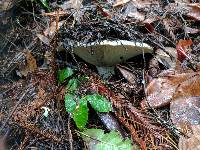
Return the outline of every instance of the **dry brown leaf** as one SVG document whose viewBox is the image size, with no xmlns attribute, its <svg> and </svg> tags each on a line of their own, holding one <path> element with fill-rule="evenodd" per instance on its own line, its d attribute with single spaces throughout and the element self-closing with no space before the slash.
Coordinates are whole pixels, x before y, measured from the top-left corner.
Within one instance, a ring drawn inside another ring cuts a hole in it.
<svg viewBox="0 0 200 150">
<path fill-rule="evenodd" d="M 37 36 L 40 40 L 41 41 L 45 44 L 49 46 L 50 44 L 49 38 L 48 38 L 45 36 L 41 34 L 37 34 Z"/>
<path fill-rule="evenodd" d="M 184 29 L 186 33 L 192 34 L 196 34 L 196 33 L 200 32 L 200 30 L 198 29 L 188 27 L 184 27 L 186 28 Z"/>
<path fill-rule="evenodd" d="M 28 76 L 26 75 L 30 72 L 33 72 L 37 67 L 36 59 L 33 57 L 30 51 L 26 51 L 25 53 L 26 59 L 26 67 L 19 72 L 24 76 Z"/>
<path fill-rule="evenodd" d="M 180 73 L 174 72 L 169 69 L 160 74 L 159 75 L 157 79 L 153 79 L 147 87 L 147 99 L 142 101 L 141 104 L 142 107 L 145 108 L 149 106 L 154 108 L 158 108 L 166 105 L 170 103 L 170 112 L 171 112 L 170 116 L 172 120 L 172 121 L 178 128 L 182 128 L 182 124 L 188 124 L 188 126 L 200 124 L 200 89 L 199 91 L 200 83 L 200 72 L 196 72 Z"/>
<path fill-rule="evenodd" d="M 115 7 L 123 5 L 129 2 L 131 0 L 117 0 L 113 5 L 113 7 Z"/>
<path fill-rule="evenodd" d="M 161 73 L 157 79 L 153 79 L 149 84 L 147 87 L 147 100 L 150 106 L 154 108 L 158 108 L 164 106 L 168 104 L 173 100 L 175 101 L 177 99 L 183 97 L 187 97 L 200 96 L 200 89 L 199 91 L 200 83 L 200 72 L 196 73 L 197 72 L 191 73 L 186 73 L 176 74 L 178 73 L 172 74 L 172 70 L 168 70 L 164 72 L 166 73 Z M 147 107 L 148 104 L 147 104 L 146 100 L 143 100 L 141 104 L 143 108 Z"/>
<path fill-rule="evenodd" d="M 70 0 L 66 2 L 63 2 L 65 3 L 60 6 L 63 10 L 72 9 L 76 9 L 77 10 L 81 8 L 82 4 L 82 1 L 84 0 Z"/>
<path fill-rule="evenodd" d="M 174 124 L 175 124 L 177 128 L 185 130 L 183 125 L 187 125 L 187 127 L 191 128 L 191 125 L 195 125 L 200 124 L 200 111 L 199 113 L 200 105 L 200 96 L 196 96 L 198 97 L 182 97 L 178 98 L 174 101 L 171 102 L 170 107 L 170 116 L 173 123 Z"/>
<path fill-rule="evenodd" d="M 174 68 L 176 67 L 177 53 L 176 49 L 172 47 L 165 47 L 165 48 L 164 50 L 160 49 L 156 50 L 156 57 L 158 61 L 166 67 L 169 68 Z"/>
<path fill-rule="evenodd" d="M 179 150 L 200 150 L 200 125 L 194 125 L 193 124 L 192 129 L 193 134 L 188 138 L 181 136 L 179 140 L 179 145 L 178 143 Z"/>
<path fill-rule="evenodd" d="M 62 25 L 63 25 L 65 21 L 61 21 L 57 23 L 59 24 L 57 26 L 56 21 L 55 21 L 51 23 L 50 27 L 47 28 L 44 32 L 44 36 L 51 38 L 49 39 L 53 38 L 57 30 L 59 30 Z"/>
<path fill-rule="evenodd" d="M 117 67 L 123 76 L 129 83 L 133 85 L 137 85 L 137 81 L 136 83 L 137 78 L 135 74 L 132 74 L 134 73 L 130 71 L 124 67 L 120 65 L 117 65 Z"/>
<path fill-rule="evenodd" d="M 196 20 L 200 21 L 200 3 L 192 3 L 188 5 L 188 8 L 189 12 L 187 13 L 187 17 L 188 16 Z"/>
</svg>

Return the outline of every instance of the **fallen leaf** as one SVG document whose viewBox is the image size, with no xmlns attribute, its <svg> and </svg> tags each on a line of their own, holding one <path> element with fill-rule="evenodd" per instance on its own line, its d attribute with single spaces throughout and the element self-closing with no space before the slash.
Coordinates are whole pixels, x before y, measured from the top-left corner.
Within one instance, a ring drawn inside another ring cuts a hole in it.
<svg viewBox="0 0 200 150">
<path fill-rule="evenodd" d="M 193 124 L 192 129 L 193 134 L 188 138 L 182 136 L 180 137 L 178 145 L 179 149 L 180 150 L 199 150 L 200 148 L 200 133 L 199 135 L 200 131 L 200 125 L 194 125 Z"/>
<path fill-rule="evenodd" d="M 54 34 L 55 36 L 56 31 L 60 29 L 60 28 L 64 23 L 66 21 L 62 21 L 58 22 L 58 26 L 56 23 L 56 21 L 55 21 L 51 23 L 50 27 L 47 28 L 44 32 L 44 36 L 51 38 L 49 39 L 53 38 Z"/>
<path fill-rule="evenodd" d="M 193 34 L 195 34 L 199 32 L 200 30 L 198 29 L 188 27 L 184 27 L 186 28 L 184 29 L 186 33 Z"/>
<path fill-rule="evenodd" d="M 25 53 L 26 59 L 26 67 L 19 72 L 24 76 L 28 76 L 26 75 L 30 72 L 33 72 L 37 67 L 36 59 L 33 57 L 30 51 L 26 51 Z"/>
<path fill-rule="evenodd" d="M 182 128 L 182 124 L 187 124 L 188 127 L 191 127 L 191 125 L 196 125 L 200 124 L 200 111 L 199 113 L 200 107 L 200 96 L 195 96 L 197 97 L 181 97 L 177 99 L 176 100 L 171 102 L 170 107 L 170 116 L 173 123 L 176 127 L 180 129 Z"/>
<path fill-rule="evenodd" d="M 37 34 L 37 36 L 40 40 L 41 41 L 45 44 L 49 46 L 50 44 L 49 38 L 48 38 L 45 36 L 41 34 Z"/>
<path fill-rule="evenodd" d="M 172 47 L 165 47 L 165 49 L 164 50 L 160 49 L 156 50 L 156 59 L 167 68 L 174 68 L 176 67 L 177 53 L 176 49 Z"/>
<path fill-rule="evenodd" d="M 137 85 L 137 81 L 136 83 L 137 78 L 135 74 L 124 67 L 120 65 L 117 65 L 117 67 L 123 76 L 129 83 L 133 85 Z"/>
<path fill-rule="evenodd" d="M 113 5 L 113 7 L 115 7 L 123 5 L 129 2 L 131 0 L 117 0 Z"/>
<path fill-rule="evenodd" d="M 186 53 L 186 47 L 187 47 L 193 44 L 192 40 L 191 39 L 189 40 L 179 40 L 178 45 L 177 43 L 176 48 L 178 56 L 178 60 L 182 62 L 184 60 L 186 59 L 184 58 L 189 58 Z"/>
<path fill-rule="evenodd" d="M 190 3 L 188 6 L 188 10 L 189 10 L 187 14 L 187 16 L 188 16 L 196 20 L 200 21 L 200 3 Z"/>
<path fill-rule="evenodd" d="M 149 105 L 154 108 L 157 108 L 165 106 L 171 102 L 173 99 L 174 101 L 179 98 L 184 97 L 200 96 L 200 89 L 199 91 L 200 83 L 200 74 L 195 72 L 193 73 L 183 73 L 179 74 L 174 72 L 176 74 L 172 74 L 172 70 L 168 69 L 170 70 L 166 70 L 165 72 L 158 75 L 158 78 L 152 80 L 148 85 L 146 91 L 147 95 L 147 99 L 142 101 L 140 105 L 144 108 L 149 106 L 147 105 Z"/>
</svg>

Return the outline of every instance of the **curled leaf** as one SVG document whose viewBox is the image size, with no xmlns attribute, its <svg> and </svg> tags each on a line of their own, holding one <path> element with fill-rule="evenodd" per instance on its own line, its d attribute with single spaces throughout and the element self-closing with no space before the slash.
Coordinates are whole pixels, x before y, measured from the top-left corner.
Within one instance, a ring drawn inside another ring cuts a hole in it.
<svg viewBox="0 0 200 150">
<path fill-rule="evenodd" d="M 192 3 L 188 5 L 189 12 L 187 13 L 187 17 L 188 16 L 196 20 L 200 21 L 200 3 Z"/>
<path fill-rule="evenodd" d="M 193 44 L 192 40 L 190 39 L 188 40 L 180 40 L 176 46 L 176 48 L 178 56 L 178 60 L 182 62 L 186 57 L 188 57 L 185 50 L 187 49 L 185 48 Z"/>
</svg>

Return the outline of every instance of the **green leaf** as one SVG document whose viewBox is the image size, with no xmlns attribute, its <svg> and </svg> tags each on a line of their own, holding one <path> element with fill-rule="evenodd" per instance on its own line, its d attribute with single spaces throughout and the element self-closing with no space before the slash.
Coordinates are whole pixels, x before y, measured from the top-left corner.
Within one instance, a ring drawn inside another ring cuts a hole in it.
<svg viewBox="0 0 200 150">
<path fill-rule="evenodd" d="M 73 120 L 75 121 L 76 125 L 79 129 L 84 129 L 85 126 L 88 120 L 88 111 L 87 102 L 81 101 L 80 102 L 79 106 L 73 113 Z"/>
<path fill-rule="evenodd" d="M 71 68 L 67 67 L 66 69 L 59 70 L 58 73 L 58 79 L 59 83 L 62 83 L 65 79 L 69 77 L 73 74 L 73 70 Z"/>
<path fill-rule="evenodd" d="M 87 129 L 82 132 L 81 132 L 83 139 L 86 143 L 90 149 L 95 150 L 132 150 L 133 148 L 132 143 L 131 145 L 131 140 L 128 139 L 124 141 L 123 139 L 118 132 L 114 131 L 112 131 L 109 133 L 104 134 L 104 131 L 100 129 Z"/>
<path fill-rule="evenodd" d="M 91 106 L 98 112 L 107 112 L 111 111 L 112 107 L 110 102 L 104 97 L 98 94 L 94 94 L 92 95 L 88 95 L 83 98 L 84 99 L 85 99 L 90 102 Z"/>
<path fill-rule="evenodd" d="M 40 1 L 44 7 L 46 7 L 49 11 L 50 9 L 49 5 L 47 1 L 47 0 L 40 0 Z"/>
<path fill-rule="evenodd" d="M 90 142 L 91 141 L 91 137 L 95 137 L 97 141 L 98 140 L 101 140 L 102 139 L 104 135 L 104 131 L 101 129 L 87 129 L 82 132 L 81 133 L 83 138 L 86 143 Z"/>
<path fill-rule="evenodd" d="M 76 101 L 74 100 L 74 96 L 70 94 L 66 94 L 65 97 L 65 108 L 67 112 L 73 112 L 75 110 L 76 106 Z"/>
<path fill-rule="evenodd" d="M 78 87 L 78 79 L 72 78 L 74 79 L 69 80 L 67 87 L 67 89 L 71 91 L 71 92 L 75 91 Z"/>
</svg>

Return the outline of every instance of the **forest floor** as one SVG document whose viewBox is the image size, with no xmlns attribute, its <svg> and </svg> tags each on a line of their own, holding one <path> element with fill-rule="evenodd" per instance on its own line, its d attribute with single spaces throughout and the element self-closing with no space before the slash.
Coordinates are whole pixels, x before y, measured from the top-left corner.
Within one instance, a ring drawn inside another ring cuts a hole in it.
<svg viewBox="0 0 200 150">
<path fill-rule="evenodd" d="M 200 67 L 200 2 L 187 0 L 110 0 L 103 0 L 99 1 L 93 0 L 48 0 L 16 1 L 4 0 L 0 3 L 0 126 L 0 150 L 14 149 L 30 149 L 34 150 L 61 149 L 77 150 L 81 149 L 98 150 L 149 149 L 196 150 L 200 149 Z"/>
</svg>

